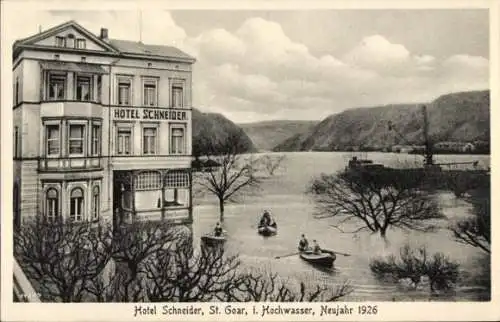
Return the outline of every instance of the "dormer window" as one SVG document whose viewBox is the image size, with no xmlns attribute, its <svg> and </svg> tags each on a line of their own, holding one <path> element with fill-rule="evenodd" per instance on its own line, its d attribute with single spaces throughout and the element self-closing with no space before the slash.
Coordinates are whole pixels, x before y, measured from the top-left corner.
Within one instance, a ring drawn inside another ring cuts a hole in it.
<svg viewBox="0 0 500 322">
<path fill-rule="evenodd" d="M 81 49 L 85 49 L 86 47 L 86 43 L 85 39 L 77 39 L 76 42 L 76 48 Z"/>
<path fill-rule="evenodd" d="M 55 37 L 56 41 L 56 46 L 59 47 L 65 47 L 66 45 L 66 41 L 65 41 L 66 39 L 65 38 L 60 36 L 57 36 Z"/>
</svg>

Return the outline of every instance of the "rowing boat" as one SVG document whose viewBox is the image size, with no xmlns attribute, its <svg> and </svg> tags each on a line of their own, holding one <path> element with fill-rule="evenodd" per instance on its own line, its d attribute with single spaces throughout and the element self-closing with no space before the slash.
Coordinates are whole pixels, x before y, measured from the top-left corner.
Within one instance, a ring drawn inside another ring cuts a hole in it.
<svg viewBox="0 0 500 322">
<path fill-rule="evenodd" d="M 262 226 L 259 226 L 258 229 L 258 233 L 264 236 L 268 236 L 275 235 L 277 232 L 277 228 L 276 224 L 273 226 L 266 225 Z"/>
<path fill-rule="evenodd" d="M 331 267 L 336 259 L 336 256 L 334 252 L 326 250 L 322 250 L 321 254 L 317 254 L 311 251 L 306 251 L 299 254 L 300 258 L 307 262 L 311 264 L 320 266 L 325 267 Z"/>
<path fill-rule="evenodd" d="M 208 246 L 215 246 L 224 244 L 225 240 L 226 242 L 226 237 L 224 236 L 220 236 L 208 235 L 208 234 L 201 237 L 201 241 L 204 242 L 202 243 Z"/>
</svg>

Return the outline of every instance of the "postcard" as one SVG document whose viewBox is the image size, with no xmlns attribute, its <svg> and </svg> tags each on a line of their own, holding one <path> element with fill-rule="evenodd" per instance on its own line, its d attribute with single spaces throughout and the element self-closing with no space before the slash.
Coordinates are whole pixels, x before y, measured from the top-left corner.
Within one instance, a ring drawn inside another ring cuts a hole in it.
<svg viewBox="0 0 500 322">
<path fill-rule="evenodd" d="M 495 106 L 499 107 L 499 1 L 390 2 L 386 1 L 232 1 L 139 2 L 118 1 L 2 2 L 2 218 L 2 321 L 379 321 L 500 320 L 497 246 L 494 188 Z"/>
</svg>

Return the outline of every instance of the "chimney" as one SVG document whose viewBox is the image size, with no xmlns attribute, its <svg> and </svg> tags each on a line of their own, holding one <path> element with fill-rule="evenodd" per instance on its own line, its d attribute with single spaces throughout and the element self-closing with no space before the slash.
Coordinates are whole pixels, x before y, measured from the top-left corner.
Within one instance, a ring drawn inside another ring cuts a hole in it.
<svg viewBox="0 0 500 322">
<path fill-rule="evenodd" d="M 100 38 L 104 40 L 107 40 L 108 38 L 108 29 L 106 28 L 101 28 L 100 34 Z"/>
</svg>

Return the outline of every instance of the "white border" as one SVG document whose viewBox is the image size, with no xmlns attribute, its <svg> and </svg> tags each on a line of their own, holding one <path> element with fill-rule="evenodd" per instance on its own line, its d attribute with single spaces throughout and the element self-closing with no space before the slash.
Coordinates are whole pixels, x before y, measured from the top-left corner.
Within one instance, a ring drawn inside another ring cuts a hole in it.
<svg viewBox="0 0 500 322">
<path fill-rule="evenodd" d="M 2 275 L 1 320 L 8 321 L 26 321 L 30 320 L 45 321 L 55 320 L 62 321 L 80 320 L 91 321 L 126 321 L 138 319 L 133 317 L 134 304 L 64 304 L 12 303 L 12 226 L 11 214 L 12 210 L 12 134 L 12 103 L 12 50 L 10 45 L 12 40 L 9 36 L 9 10 L 29 7 L 44 10 L 56 9 L 77 10 L 105 10 L 150 8 L 179 9 L 261 9 L 272 10 L 295 9 L 387 9 L 490 8 L 490 72 L 491 120 L 498 119 L 500 67 L 499 63 L 500 23 L 500 0 L 472 0 L 374 1 L 283 0 L 271 1 L 258 0 L 230 1 L 199 0 L 195 1 L 123 1 L 119 0 L 101 1 L 15 1 L 3 0 L 1 4 L 1 74 L 2 78 L 1 103 L 1 126 L 1 167 L 2 171 L 1 192 L 2 202 L 1 247 L 2 251 L 1 270 Z M 371 302 L 370 305 L 378 305 L 379 314 L 375 316 L 332 316 L 320 317 L 318 313 L 315 317 L 268 315 L 265 320 L 273 321 L 292 320 L 380 320 L 395 321 L 418 320 L 438 320 L 459 321 L 500 320 L 499 260 L 498 255 L 499 233 L 494 227 L 498 226 L 500 219 L 493 210 L 492 223 L 493 236 L 492 245 L 492 301 L 481 303 L 464 302 L 450 303 L 413 303 Z M 492 154 L 491 158 L 493 191 L 497 190 L 496 171 L 498 155 L 495 149 L 498 145 L 495 140 L 499 132 L 499 127 L 491 126 Z M 180 321 L 213 320 L 215 316 L 167 316 L 159 314 L 155 316 L 142 316 L 141 320 L 176 320 Z M 252 321 L 264 319 L 250 314 L 246 317 L 218 315 L 216 320 L 241 320 Z M 202 307 L 207 313 L 210 303 L 197 303 L 196 307 Z M 247 307 L 250 312 L 252 304 L 242 304 L 230 303 L 234 306 Z M 492 197 L 492 205 L 495 210 L 499 206 L 498 200 Z M 310 303 L 299 305 L 318 308 L 320 304 Z M 346 303 L 354 308 L 361 303 Z M 298 305 L 280 303 L 282 307 Z M 163 305 L 157 304 L 159 310 Z"/>
</svg>

